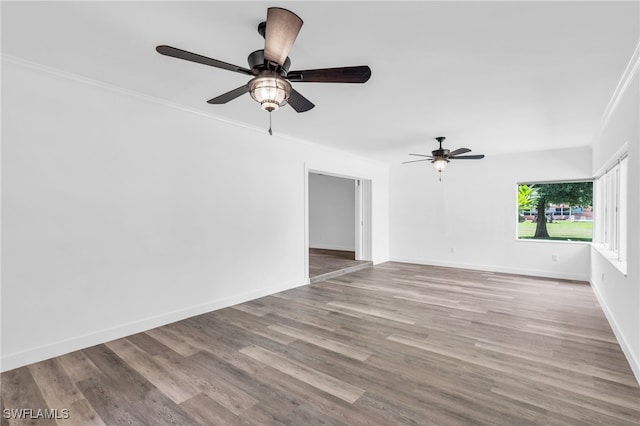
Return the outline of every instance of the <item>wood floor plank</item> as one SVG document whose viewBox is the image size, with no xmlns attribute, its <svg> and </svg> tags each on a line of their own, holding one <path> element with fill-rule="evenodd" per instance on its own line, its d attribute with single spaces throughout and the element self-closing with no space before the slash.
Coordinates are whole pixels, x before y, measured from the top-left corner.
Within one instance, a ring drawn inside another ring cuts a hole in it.
<svg viewBox="0 0 640 426">
<path fill-rule="evenodd" d="M 59 425 L 66 426 L 108 426 L 102 419 L 94 409 L 92 405 L 83 396 L 83 399 L 73 402 L 69 407 L 69 418 L 63 421 L 58 421 Z"/>
<path fill-rule="evenodd" d="M 312 333 L 305 332 L 292 327 L 287 326 L 280 324 L 270 325 L 269 328 L 273 330 L 291 337 L 295 339 L 301 340 L 323 348 L 333 352 L 339 353 L 345 356 L 359 360 L 364 362 L 371 354 L 371 352 L 356 348 L 337 341 L 318 336 Z"/>
<path fill-rule="evenodd" d="M 505 354 L 517 357 L 521 359 L 523 363 L 530 361 L 560 368 L 579 373 L 585 374 L 607 380 L 609 380 L 628 385 L 633 385 L 635 380 L 627 374 L 618 373 L 607 369 L 587 365 L 565 358 L 561 360 L 556 359 L 552 356 L 544 357 L 531 355 L 522 351 L 515 350 L 484 343 L 476 343 L 475 347 L 495 352 L 499 354 Z"/>
<path fill-rule="evenodd" d="M 90 378 L 78 383 L 78 387 L 105 424 L 110 425 L 177 425 L 197 425 L 198 423 L 169 398 L 154 387 L 142 387 L 133 385 L 133 390 L 127 387 L 140 379 L 123 383 L 118 379 L 101 375 Z"/>
<path fill-rule="evenodd" d="M 32 365 L 2 373 L 1 408 L 69 408 L 71 419 L 56 421 L 60 425 L 115 425 L 164 424 L 197 425 L 225 424 L 234 425 L 324 424 L 357 426 L 386 424 L 483 425 L 602 425 L 611 426 L 640 424 L 640 388 L 588 283 L 402 263 L 390 262 L 194 317 Z M 36 420 L 2 419 L 1 426 L 36 423 Z M 54 420 L 38 419 L 36 425 L 57 424 Z"/>
<path fill-rule="evenodd" d="M 130 406 L 130 402 L 126 396 L 118 391 L 119 387 L 118 383 L 108 379 L 105 375 L 100 375 L 89 378 L 77 383 L 77 385 L 87 400 L 103 422 L 108 425 L 135 425 L 139 421 L 126 408 Z M 145 397 L 149 394 L 146 392 Z"/>
<path fill-rule="evenodd" d="M 231 308 L 259 317 L 261 317 L 267 313 L 263 310 L 262 309 L 258 309 L 245 303 L 246 304 L 242 304 L 234 306 Z"/>
<path fill-rule="evenodd" d="M 335 307 L 362 314 L 369 315 L 406 324 L 415 324 L 414 320 L 405 316 L 388 311 L 372 308 L 362 304 L 349 303 L 334 301 L 326 304 L 331 307 Z"/>
<path fill-rule="evenodd" d="M 241 424 L 241 419 L 204 393 L 201 393 L 185 401 L 180 404 L 183 409 L 190 414 L 190 416 L 203 425 L 209 424 L 222 426 L 227 425 L 231 426 Z"/>
<path fill-rule="evenodd" d="M 348 426 L 348 423 L 341 422 L 323 412 L 312 405 L 305 404 L 301 404 L 291 411 L 287 420 L 293 424 L 313 426 L 314 425 L 325 425 L 329 424 L 334 425 L 341 425 Z"/>
<path fill-rule="evenodd" d="M 232 366 L 207 351 L 196 354 L 189 358 L 199 358 L 198 362 L 215 372 L 215 376 L 222 380 L 232 382 L 261 401 L 242 414 L 250 422 L 258 415 L 257 411 L 264 410 L 268 411 L 263 418 L 275 418 L 282 419 L 284 412 L 288 413 L 300 404 L 309 404 L 319 408 L 325 413 L 335 419 L 335 423 L 343 422 L 352 426 L 362 426 L 379 424 L 377 418 L 345 401 L 297 379 L 292 380 L 291 377 L 270 366 L 263 364 L 235 350 L 237 355 L 253 363 L 259 363 L 262 368 L 256 370 L 252 365 L 249 369 L 243 368 L 240 362 Z M 276 423 L 262 422 L 257 424 L 275 424 L 288 423 L 286 419 Z M 269 395 L 269 399 L 265 400 L 265 395 Z"/>
<path fill-rule="evenodd" d="M 100 370 L 86 356 L 82 351 L 76 351 L 61 356 L 57 358 L 58 361 L 73 382 L 78 382 L 100 374 Z"/>
<path fill-rule="evenodd" d="M 302 307 L 298 304 L 298 308 L 294 311 L 286 308 L 292 306 L 285 299 L 278 297 L 272 297 L 270 300 L 275 308 L 273 312 L 269 313 L 265 320 L 271 324 L 279 322 L 282 323 L 289 323 L 298 325 L 302 325 L 306 327 L 331 333 L 335 332 L 336 319 L 334 313 L 321 308 Z"/>
<path fill-rule="evenodd" d="M 276 369 L 297 379 L 305 382 L 326 392 L 351 403 L 355 402 L 365 391 L 355 386 L 353 386 L 338 379 L 312 369 L 303 365 L 291 361 L 279 355 L 257 346 L 250 346 L 240 350 L 240 352 L 264 363 Z"/>
<path fill-rule="evenodd" d="M 632 407 L 626 407 L 604 401 L 579 392 L 565 392 L 558 388 L 533 381 L 514 380 L 502 379 L 492 387 L 491 392 L 515 400 L 542 406 L 549 412 L 559 413 L 585 423 L 592 422 L 596 419 L 605 419 L 608 424 L 623 425 L 639 424 L 640 420 L 637 416 L 637 410 Z"/>
<path fill-rule="evenodd" d="M 295 337 L 282 333 L 277 332 L 269 326 L 265 325 L 263 321 L 258 320 L 254 317 L 239 310 L 232 309 L 223 311 L 213 313 L 215 318 L 238 326 L 252 333 L 275 341 L 282 344 L 286 345 L 295 340 Z"/>
<path fill-rule="evenodd" d="M 168 347 L 152 337 L 148 334 L 143 332 L 144 333 L 138 333 L 127 337 L 128 341 L 134 344 L 151 357 L 172 350 Z"/>
<path fill-rule="evenodd" d="M 87 400 L 77 387 L 73 379 L 67 373 L 59 359 L 55 358 L 27 366 L 42 393 L 48 407 L 57 407 L 58 410 L 64 409 L 68 410 L 68 418 L 59 418 L 58 423 L 63 423 L 68 426 L 75 425 L 83 426 L 88 425 L 103 425 L 104 423 Z"/>
<path fill-rule="evenodd" d="M 28 367 L 22 367 L 2 373 L 1 388 L 2 398 L 4 406 L 3 410 L 10 410 L 8 422 L 11 425 L 22 425 L 33 424 L 37 421 L 39 426 L 55 426 L 57 422 L 53 419 L 47 419 L 47 418 L 32 420 L 33 413 L 25 410 L 36 410 L 36 416 L 38 409 L 62 409 L 68 407 L 49 407 L 44 398 L 41 391 L 30 372 Z"/>
<path fill-rule="evenodd" d="M 52 359 L 33 364 L 27 367 L 39 388 L 46 402 L 49 407 L 69 407 L 72 403 L 84 398 L 61 365 L 57 359 Z"/>
<path fill-rule="evenodd" d="M 490 371 L 492 375 L 500 374 L 531 377 L 538 381 L 563 388 L 567 391 L 571 391 L 577 388 L 587 388 L 592 385 L 593 377 L 588 375 L 580 374 L 568 374 L 573 372 L 562 369 L 541 369 L 540 366 L 523 363 L 519 358 L 513 359 L 508 359 L 503 356 L 497 357 L 484 356 L 478 352 L 469 352 L 468 347 L 457 350 L 452 346 L 442 346 L 420 339 L 396 335 L 391 335 L 388 339 L 392 341 L 414 347 L 468 364 L 474 369 Z"/>
<path fill-rule="evenodd" d="M 145 331 L 147 332 L 144 332 L 154 339 L 160 342 L 174 351 L 184 356 L 189 356 L 202 349 L 198 346 L 193 344 L 188 337 L 175 332 L 172 327 L 167 326 Z"/>
<path fill-rule="evenodd" d="M 0 415 L 0 426 L 9 426 L 9 419 L 11 417 L 3 413 L 6 413 L 5 410 L 8 407 L 5 407 L 4 398 L 1 392 L 0 393 L 0 411 L 3 415 Z"/>
<path fill-rule="evenodd" d="M 156 362 L 154 358 L 132 343 L 128 339 L 119 339 L 105 344 L 125 362 L 172 400 L 178 404 L 200 393 L 200 390 L 191 384 L 191 378 L 176 369 L 166 368 Z"/>
<path fill-rule="evenodd" d="M 132 367 L 105 345 L 98 345 L 82 350 L 86 355 L 96 366 L 101 372 L 101 378 L 112 383 L 117 383 L 118 387 L 117 395 L 123 400 L 135 401 L 146 398 L 147 394 L 156 388 Z"/>
<path fill-rule="evenodd" d="M 195 426 L 199 423 L 177 404 L 173 404 L 171 400 L 163 395 L 158 389 L 154 389 L 145 400 L 136 401 L 127 408 L 129 412 L 133 414 L 137 421 L 135 424 L 161 426 L 174 426 L 178 425 L 185 426 Z"/>
<path fill-rule="evenodd" d="M 211 399 L 235 415 L 239 415 L 259 402 L 259 400 L 243 390 L 236 382 L 237 376 L 230 376 L 226 373 L 231 370 L 233 366 L 226 364 L 227 372 L 220 368 L 220 363 L 215 362 L 203 352 L 199 352 L 185 359 L 167 353 L 156 357 L 158 361 L 168 368 L 170 367 L 190 377 L 192 384 Z"/>
</svg>

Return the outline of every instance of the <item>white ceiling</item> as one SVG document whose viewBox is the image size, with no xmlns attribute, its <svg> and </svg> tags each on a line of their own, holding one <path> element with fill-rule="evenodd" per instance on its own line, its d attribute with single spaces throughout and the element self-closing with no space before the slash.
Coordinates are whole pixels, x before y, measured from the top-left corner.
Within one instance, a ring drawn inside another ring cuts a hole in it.
<svg viewBox="0 0 640 426">
<path fill-rule="evenodd" d="M 159 55 L 154 46 L 165 44 L 246 67 L 246 55 L 264 46 L 256 29 L 270 5 L 290 9 L 305 21 L 291 53 L 292 70 L 367 64 L 372 68 L 372 78 L 365 84 L 294 83 L 295 88 L 317 105 L 312 111 L 298 114 L 288 107 L 273 113 L 274 132 L 351 151 L 393 164 L 408 160 L 408 152 L 428 153 L 436 147 L 434 136 L 447 136 L 446 148 L 466 147 L 487 155 L 589 145 L 605 108 L 640 37 L 640 3 L 636 1 L 453 2 L 245 2 L 2 2 L 2 54 L 110 84 L 266 130 L 269 117 L 247 94 L 225 105 L 209 105 L 205 101 L 249 81 L 244 75 Z"/>
</svg>

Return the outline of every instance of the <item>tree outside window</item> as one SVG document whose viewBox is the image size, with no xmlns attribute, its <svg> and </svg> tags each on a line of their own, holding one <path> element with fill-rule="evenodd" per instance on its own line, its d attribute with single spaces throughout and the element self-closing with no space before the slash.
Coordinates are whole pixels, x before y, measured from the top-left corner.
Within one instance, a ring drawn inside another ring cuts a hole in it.
<svg viewBox="0 0 640 426">
<path fill-rule="evenodd" d="M 582 182 L 532 183 L 523 183 L 518 185 L 518 202 L 519 210 L 518 239 L 527 239 L 577 241 L 592 241 L 593 185 L 592 180 Z"/>
</svg>

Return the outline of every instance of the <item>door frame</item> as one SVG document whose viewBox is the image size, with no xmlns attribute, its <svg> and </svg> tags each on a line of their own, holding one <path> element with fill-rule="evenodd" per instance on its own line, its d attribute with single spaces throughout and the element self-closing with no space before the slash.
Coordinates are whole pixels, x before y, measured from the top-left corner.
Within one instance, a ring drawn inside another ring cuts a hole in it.
<svg viewBox="0 0 640 426">
<path fill-rule="evenodd" d="M 372 261 L 372 181 L 361 177 L 335 173 L 315 168 L 311 169 L 305 163 L 304 168 L 304 276 L 307 283 L 309 283 L 309 213 L 309 176 L 311 173 L 316 174 L 320 174 L 353 180 L 355 187 L 355 213 L 354 217 L 355 225 L 355 256 L 356 260 L 361 260 Z"/>
</svg>

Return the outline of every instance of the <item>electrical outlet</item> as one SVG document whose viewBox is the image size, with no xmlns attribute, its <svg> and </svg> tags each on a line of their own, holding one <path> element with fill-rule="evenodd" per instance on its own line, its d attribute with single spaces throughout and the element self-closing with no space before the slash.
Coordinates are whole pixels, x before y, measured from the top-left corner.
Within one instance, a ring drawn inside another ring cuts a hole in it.
<svg viewBox="0 0 640 426">
<path fill-rule="evenodd" d="M 451 247 L 449 250 L 450 254 L 455 254 L 455 248 Z"/>
<path fill-rule="evenodd" d="M 558 261 L 558 255 L 556 254 L 552 254 L 551 258 L 554 262 Z"/>
</svg>

